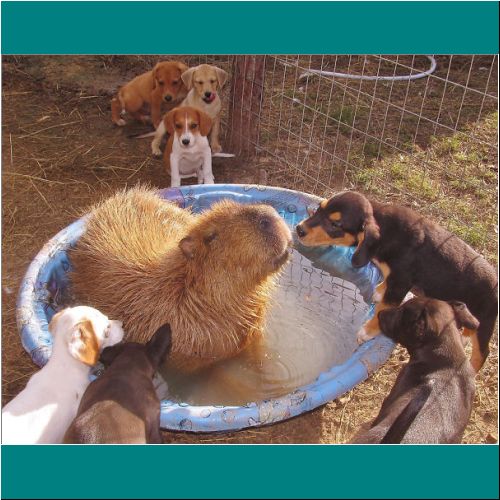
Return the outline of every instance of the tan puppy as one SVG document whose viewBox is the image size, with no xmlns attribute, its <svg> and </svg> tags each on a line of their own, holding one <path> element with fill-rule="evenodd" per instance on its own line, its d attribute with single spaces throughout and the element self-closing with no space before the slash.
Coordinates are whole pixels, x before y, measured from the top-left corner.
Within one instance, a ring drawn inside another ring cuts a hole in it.
<svg viewBox="0 0 500 500">
<path fill-rule="evenodd" d="M 212 121 L 208 115 L 199 109 L 191 107 L 177 107 L 166 114 L 163 121 L 169 136 L 164 156 L 164 164 L 171 177 L 171 187 L 181 186 L 181 178 L 198 177 L 198 184 L 213 184 L 212 161 L 211 151 L 207 137 L 212 125 Z"/>
<path fill-rule="evenodd" d="M 130 113 L 135 119 L 145 122 L 148 118 L 140 112 L 145 104 L 150 106 L 153 125 L 157 128 L 161 118 L 161 106 L 163 102 L 173 105 L 178 102 L 186 96 L 187 90 L 181 76 L 188 68 L 185 64 L 175 61 L 159 62 L 152 70 L 138 76 L 122 87 L 111 101 L 112 121 L 119 126 L 124 126 L 126 122 L 121 116 L 126 112 Z"/>
<path fill-rule="evenodd" d="M 212 119 L 213 123 L 209 139 L 211 148 L 213 153 L 219 153 L 222 149 L 219 141 L 221 101 L 217 91 L 224 86 L 228 76 L 227 72 L 215 66 L 204 64 L 189 69 L 182 74 L 182 79 L 189 92 L 181 104 L 181 106 L 188 106 L 197 108 L 203 111 Z M 166 132 L 164 125 L 160 124 L 157 128 L 152 144 L 152 153 L 157 156 L 161 155 L 160 144 L 162 139 Z"/>
</svg>

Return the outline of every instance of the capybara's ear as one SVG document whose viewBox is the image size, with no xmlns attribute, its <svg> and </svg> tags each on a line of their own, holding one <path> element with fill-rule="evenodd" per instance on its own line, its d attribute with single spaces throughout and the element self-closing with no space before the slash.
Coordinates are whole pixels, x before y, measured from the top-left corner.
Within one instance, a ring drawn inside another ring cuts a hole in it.
<svg viewBox="0 0 500 500">
<path fill-rule="evenodd" d="M 372 255 L 372 251 L 373 245 L 380 239 L 380 229 L 373 216 L 374 215 L 369 215 L 365 220 L 363 230 L 359 237 L 359 242 L 357 248 L 352 257 L 352 263 L 353 267 L 357 268 L 365 266 L 369 261 Z"/>
<path fill-rule="evenodd" d="M 152 364 L 153 368 L 157 369 L 165 360 L 171 349 L 172 341 L 171 328 L 169 324 L 165 324 L 160 327 L 146 345 L 147 354 Z"/>
<path fill-rule="evenodd" d="M 197 67 L 193 67 L 195 68 L 191 68 L 187 69 L 183 74 L 182 72 L 181 78 L 184 84 L 189 91 L 193 86 L 193 82 L 194 72 L 196 71 Z"/>
<path fill-rule="evenodd" d="M 211 129 L 212 125 L 212 120 L 209 115 L 202 111 L 201 110 L 197 110 L 199 119 L 200 127 L 200 132 L 202 136 L 207 136 L 209 133 Z"/>
<path fill-rule="evenodd" d="M 99 359 L 101 363 L 103 363 L 105 367 L 107 367 L 112 364 L 112 363 L 116 358 L 123 350 L 125 344 L 122 342 L 111 346 L 107 347 L 103 350 Z"/>
<path fill-rule="evenodd" d="M 471 330 L 476 330 L 479 326 L 479 321 L 472 315 L 467 307 L 463 302 L 457 301 L 451 301 L 447 303 L 452 307 L 454 312 L 456 323 L 459 328 L 465 327 Z"/>
<path fill-rule="evenodd" d="M 181 72 L 181 74 L 188 70 L 189 69 L 187 65 L 182 62 L 178 61 L 180 62 L 177 62 L 177 66 L 178 68 Z"/>
<path fill-rule="evenodd" d="M 186 236 L 186 237 L 182 239 L 179 243 L 179 247 L 187 259 L 193 259 L 195 254 L 196 246 L 196 242 L 192 236 Z"/>
<path fill-rule="evenodd" d="M 175 114 L 178 108 L 174 108 L 165 115 L 164 120 L 165 128 L 168 133 L 168 134 L 172 135 L 174 134 L 175 118 Z"/>
<path fill-rule="evenodd" d="M 219 85 L 222 88 L 227 80 L 228 77 L 228 73 L 222 69 L 216 67 L 215 69 Z"/>
<path fill-rule="evenodd" d="M 92 321 L 86 319 L 75 325 L 74 329 L 71 334 L 71 337 L 69 341 L 69 351 L 73 357 L 87 365 L 92 366 L 98 361 L 99 355 L 99 345 Z"/>
<path fill-rule="evenodd" d="M 153 85 L 153 89 L 156 89 L 157 85 L 157 72 L 160 63 L 157 63 L 154 67 L 152 71 Z"/>
</svg>

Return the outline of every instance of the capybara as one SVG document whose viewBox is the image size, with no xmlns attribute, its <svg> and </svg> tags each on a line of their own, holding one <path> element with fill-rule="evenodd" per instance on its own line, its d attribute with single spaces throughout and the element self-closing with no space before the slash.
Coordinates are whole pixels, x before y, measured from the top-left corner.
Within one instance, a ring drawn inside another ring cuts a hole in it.
<svg viewBox="0 0 500 500">
<path fill-rule="evenodd" d="M 70 253 L 73 268 L 71 279 L 76 299 L 84 299 L 123 320 L 127 340 L 146 342 L 161 325 L 169 323 L 172 329 L 173 343 L 169 365 L 188 372 L 238 354 L 263 327 L 269 295 L 275 284 L 275 275 L 288 260 L 291 235 L 289 228 L 272 207 L 265 205 L 245 205 L 223 199 L 200 215 L 196 215 L 160 198 L 154 190 L 140 186 L 117 194 L 94 207 L 89 216 L 84 233 Z"/>
<path fill-rule="evenodd" d="M 89 385 L 82 397 L 77 414 L 64 436 L 64 443 L 91 444 L 161 443 L 160 422 L 160 401 L 155 391 L 152 379 L 159 366 L 165 359 L 171 347 L 171 330 L 169 325 L 162 325 L 146 345 L 133 342 L 121 343 L 103 350 L 100 360 L 106 367 L 104 374 Z"/>
</svg>

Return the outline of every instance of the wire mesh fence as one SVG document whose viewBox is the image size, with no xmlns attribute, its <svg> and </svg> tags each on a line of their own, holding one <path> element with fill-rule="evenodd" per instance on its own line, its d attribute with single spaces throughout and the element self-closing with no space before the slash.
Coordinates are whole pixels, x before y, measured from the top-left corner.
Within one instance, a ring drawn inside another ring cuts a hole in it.
<svg viewBox="0 0 500 500">
<path fill-rule="evenodd" d="M 200 56 L 191 60 L 190 64 L 203 62 L 216 64 L 231 72 L 230 84 L 225 90 L 224 135 L 223 149 L 266 170 L 268 184 L 306 191 L 325 197 L 340 189 L 359 189 L 385 199 L 394 199 L 433 214 L 436 218 L 480 250 L 490 245 L 491 233 L 497 232 L 498 128 L 498 57 L 494 55 L 398 55 L 267 55 L 263 56 Z M 481 223 L 474 219 L 476 211 L 481 212 Z"/>
</svg>

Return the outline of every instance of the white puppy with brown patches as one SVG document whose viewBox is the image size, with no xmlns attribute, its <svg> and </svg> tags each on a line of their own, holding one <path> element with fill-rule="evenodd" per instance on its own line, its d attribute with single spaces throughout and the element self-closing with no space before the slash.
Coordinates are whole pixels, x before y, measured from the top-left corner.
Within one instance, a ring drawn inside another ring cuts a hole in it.
<svg viewBox="0 0 500 500">
<path fill-rule="evenodd" d="M 61 443 L 67 429 L 76 415 L 81 398 L 90 382 L 89 376 L 91 367 L 95 365 L 103 348 L 116 344 L 122 340 L 124 333 L 120 321 L 111 321 L 96 309 L 84 306 L 79 306 L 65 309 L 55 314 L 49 325 L 49 330 L 53 337 L 52 355 L 46 365 L 38 372 L 33 375 L 24 389 L 2 409 L 2 444 L 10 444 Z"/>
<path fill-rule="evenodd" d="M 187 106 L 183 106 L 174 109 L 166 114 L 162 122 L 170 135 L 164 154 L 164 163 L 167 171 L 171 177 L 171 187 L 180 187 L 182 178 L 197 177 L 199 184 L 214 184 L 214 177 L 212 171 L 212 156 L 208 138 L 212 123 L 211 117 L 199 109 Z"/>
</svg>

